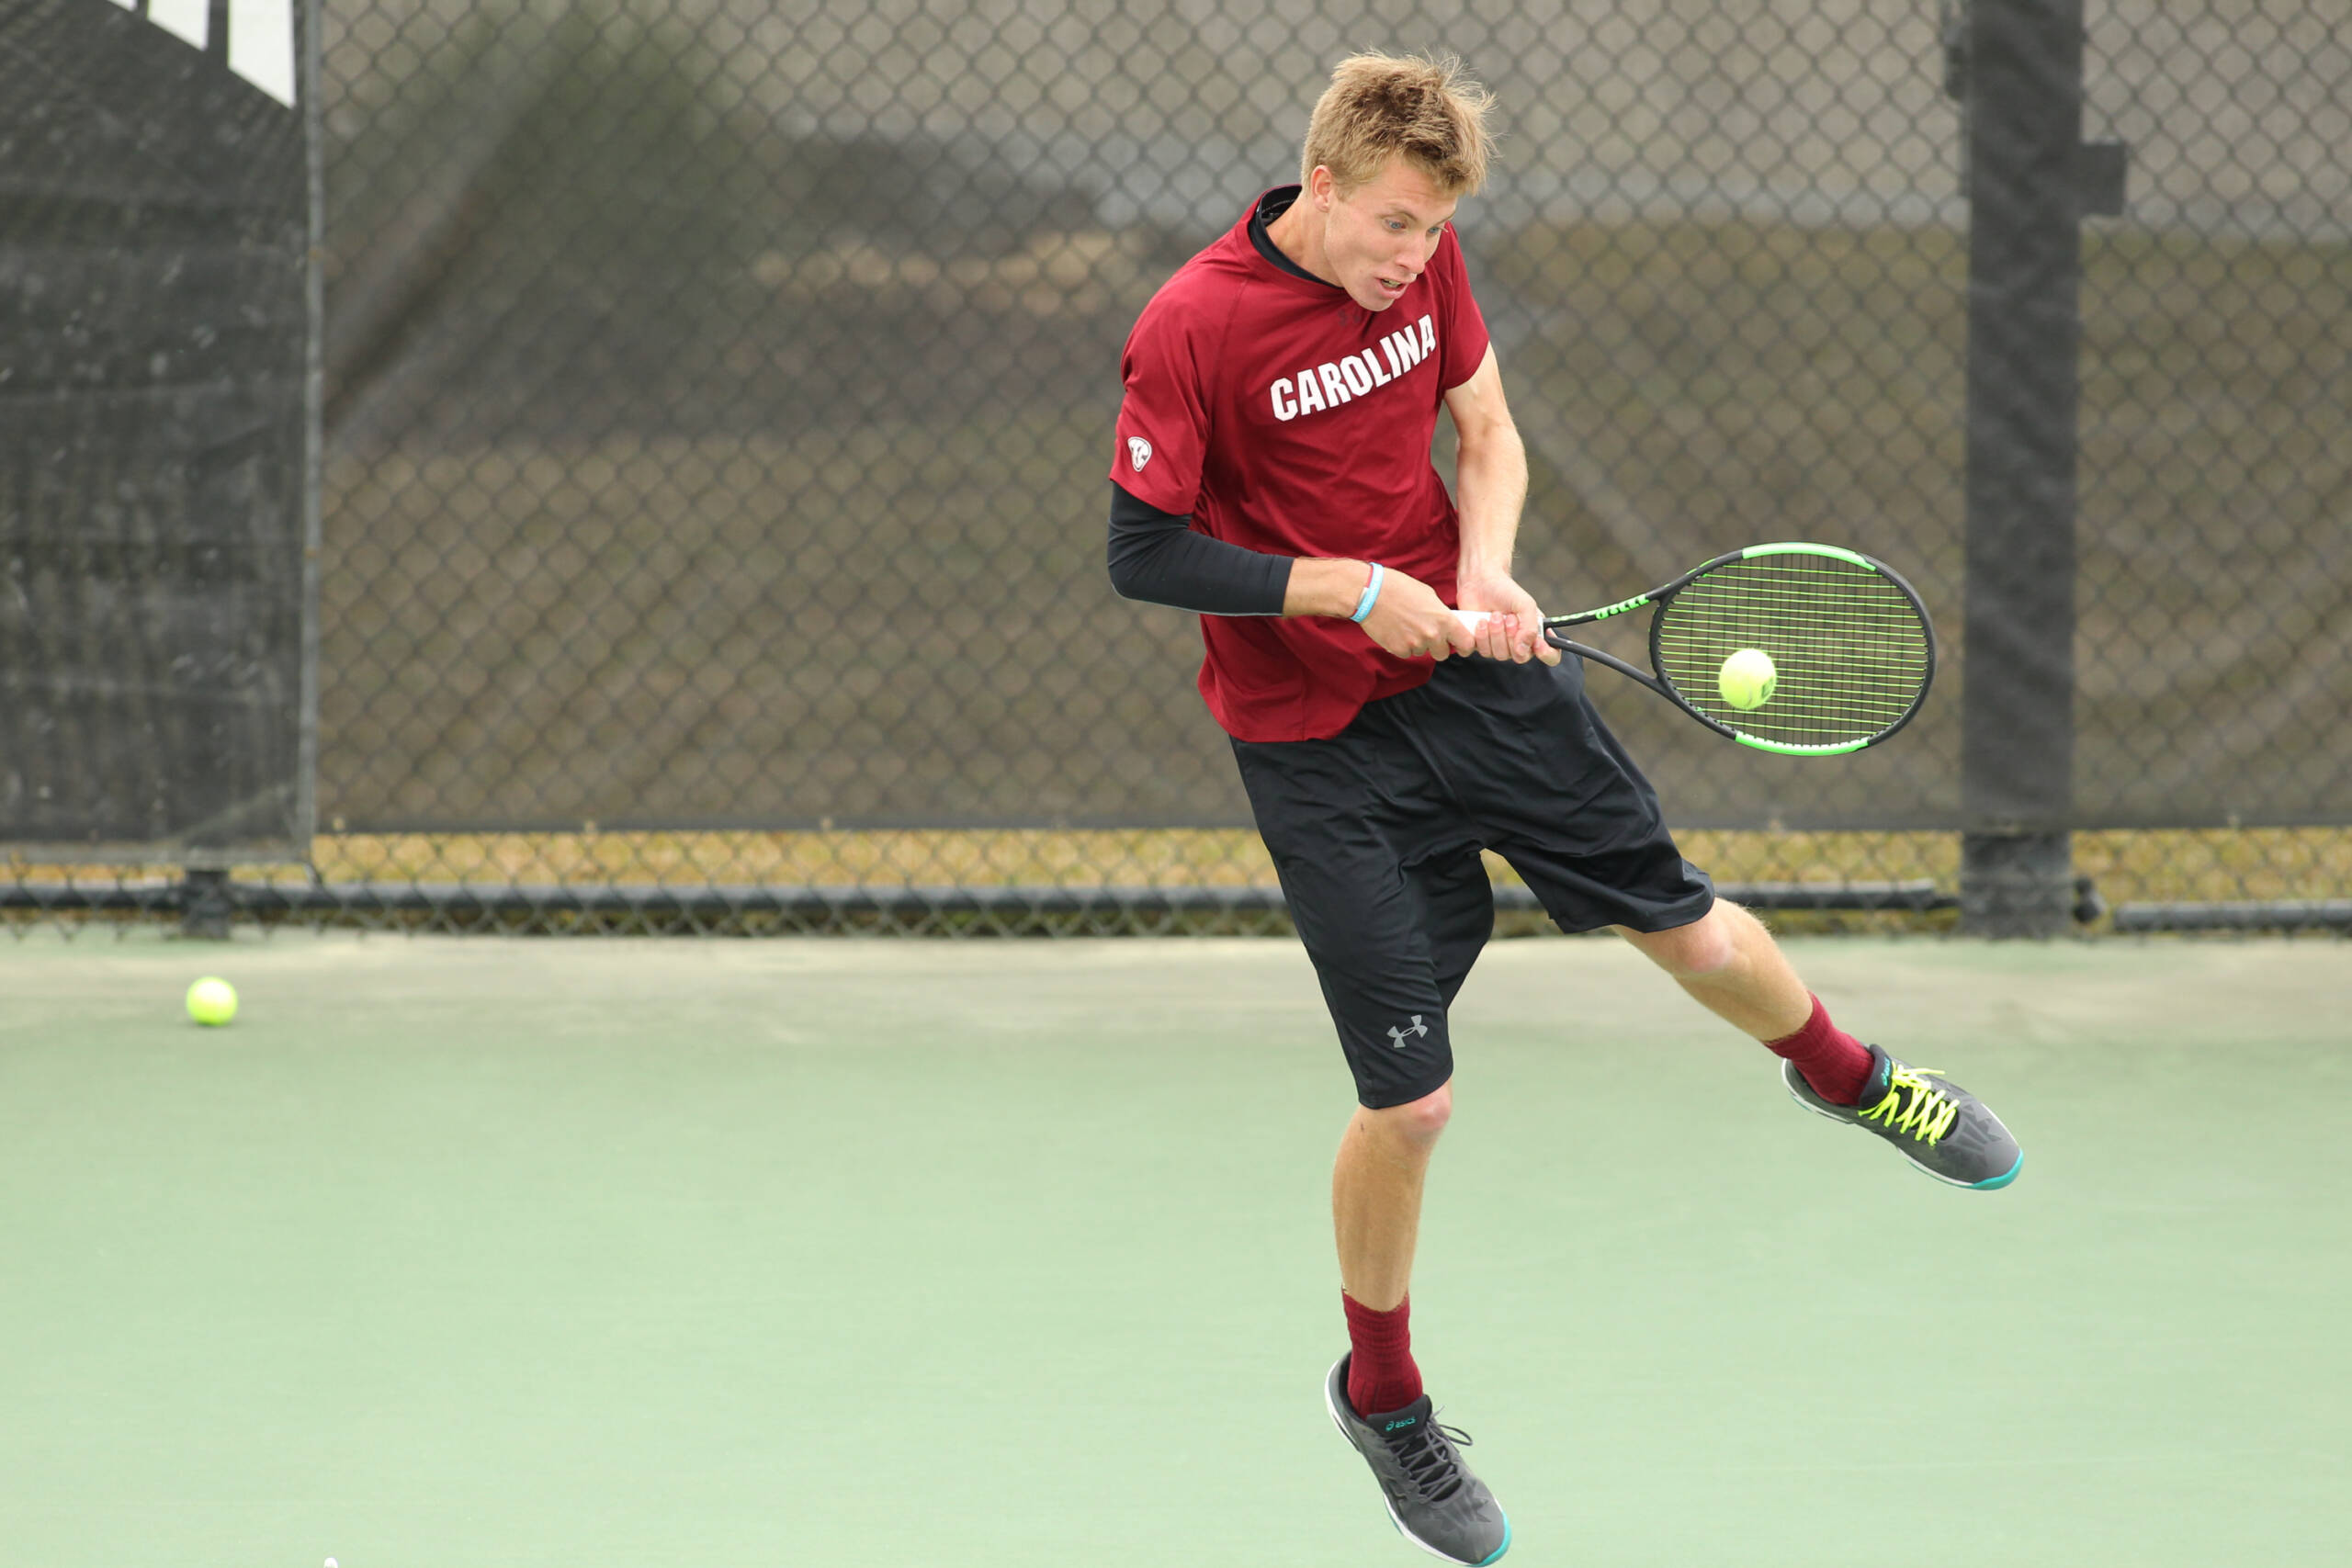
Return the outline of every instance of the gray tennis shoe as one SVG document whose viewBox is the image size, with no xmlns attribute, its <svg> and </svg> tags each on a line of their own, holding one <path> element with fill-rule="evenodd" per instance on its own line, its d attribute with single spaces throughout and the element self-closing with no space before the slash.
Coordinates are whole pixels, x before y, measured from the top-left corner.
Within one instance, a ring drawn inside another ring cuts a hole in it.
<svg viewBox="0 0 2352 1568">
<path fill-rule="evenodd" d="M 1896 1147 L 1917 1168 L 1945 1183 L 1974 1190 L 1996 1190 L 2015 1180 L 2023 1158 L 2018 1143 L 1999 1119 L 1977 1099 L 1931 1069 L 1915 1068 L 1873 1045 L 1871 1069 L 1858 1104 L 1839 1106 L 1818 1095 L 1792 1061 L 1782 1061 L 1783 1082 L 1799 1105 L 1819 1115 L 1876 1134 Z"/>
<path fill-rule="evenodd" d="M 1407 1541 L 1444 1561 L 1472 1568 L 1498 1562 L 1509 1549 L 1511 1531 L 1506 1516 L 1487 1487 L 1464 1466 L 1455 1445 L 1469 1446 L 1468 1435 L 1434 1422 L 1432 1403 L 1427 1394 L 1398 1411 L 1365 1417 L 1353 1411 L 1346 1393 L 1349 1356 L 1342 1356 L 1327 1375 L 1326 1404 L 1335 1425 L 1369 1464 L 1380 1486 L 1391 1521 Z"/>
</svg>

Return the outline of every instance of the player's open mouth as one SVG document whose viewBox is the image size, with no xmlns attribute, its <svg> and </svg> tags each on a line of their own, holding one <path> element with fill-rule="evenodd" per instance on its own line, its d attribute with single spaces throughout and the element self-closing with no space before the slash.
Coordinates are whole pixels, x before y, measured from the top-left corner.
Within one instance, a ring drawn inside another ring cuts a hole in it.
<svg viewBox="0 0 2352 1568">
<path fill-rule="evenodd" d="M 1392 282 L 1385 278 L 1375 278 L 1376 283 L 1383 292 L 1391 298 L 1400 297 L 1408 286 L 1407 282 Z"/>
</svg>

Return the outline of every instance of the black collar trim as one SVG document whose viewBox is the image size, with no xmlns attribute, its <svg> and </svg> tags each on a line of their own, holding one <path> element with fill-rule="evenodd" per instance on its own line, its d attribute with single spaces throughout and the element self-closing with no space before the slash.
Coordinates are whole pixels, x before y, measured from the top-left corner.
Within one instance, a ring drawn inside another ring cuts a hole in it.
<svg viewBox="0 0 2352 1568">
<path fill-rule="evenodd" d="M 1252 212 L 1249 224 L 1249 235 L 1255 249 L 1266 261 L 1286 274 L 1331 288 L 1339 287 L 1308 272 L 1295 262 L 1272 240 L 1268 231 L 1271 222 L 1279 218 L 1294 205 L 1303 187 L 1294 185 L 1272 189 L 1262 197 Z"/>
</svg>

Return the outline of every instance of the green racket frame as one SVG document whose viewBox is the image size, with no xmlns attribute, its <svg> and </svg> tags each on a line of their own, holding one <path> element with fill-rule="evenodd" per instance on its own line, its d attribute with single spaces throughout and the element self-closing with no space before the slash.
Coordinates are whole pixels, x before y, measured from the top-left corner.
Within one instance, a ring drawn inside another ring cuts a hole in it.
<svg viewBox="0 0 2352 1568">
<path fill-rule="evenodd" d="M 1663 696 L 1713 731 L 1740 744 L 1774 754 L 1805 757 L 1848 754 L 1881 743 L 1904 728 L 1917 713 L 1932 684 L 1937 660 L 1937 646 L 1933 625 L 1916 590 L 1900 575 L 1875 558 L 1842 547 L 1799 542 L 1758 544 L 1718 556 L 1676 579 L 1645 593 L 1597 609 L 1544 619 L 1545 638 L 1563 650 L 1611 668 Z M 1716 719 L 1695 705 L 1667 674 L 1659 640 L 1668 617 L 1661 614 L 1653 617 L 1648 641 L 1652 670 L 1647 672 L 1603 651 L 1555 635 L 1560 628 L 1600 622 L 1647 607 L 1662 610 L 1673 597 L 1710 572 L 1731 564 L 1775 555 L 1807 555 L 1828 558 L 1863 568 L 1896 589 L 1917 620 L 1926 656 L 1916 691 L 1899 716 L 1867 736 L 1815 745 L 1752 735 Z"/>
</svg>

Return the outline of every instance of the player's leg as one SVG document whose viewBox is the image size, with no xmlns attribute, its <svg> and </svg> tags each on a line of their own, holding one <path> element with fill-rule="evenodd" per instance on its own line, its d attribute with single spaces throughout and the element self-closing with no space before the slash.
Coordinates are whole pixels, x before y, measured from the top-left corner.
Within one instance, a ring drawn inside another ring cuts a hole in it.
<svg viewBox="0 0 2352 1568">
<path fill-rule="evenodd" d="M 1349 1301 L 1374 1314 L 1396 1314 L 1408 1294 L 1425 1177 L 1439 1137 L 1451 1115 L 1451 1086 L 1443 1087 L 1405 1105 L 1374 1110 L 1359 1106 L 1344 1131 L 1332 1174 L 1332 1209 L 1342 1289 Z M 1374 1401 L 1367 1408 L 1392 1408 L 1419 1395 L 1419 1374 L 1405 1359 L 1397 1371 L 1413 1384 L 1409 1389 L 1358 1388 L 1354 1396 Z M 1401 1336 L 1391 1336 L 1396 1351 L 1406 1349 Z M 1379 1377 L 1360 1363 L 1358 1376 Z M 1385 1325 L 1366 1324 L 1366 1332 L 1380 1333 Z M 1359 1363 L 1367 1348 L 1358 1337 Z"/>
<path fill-rule="evenodd" d="M 1333 1179 L 1334 1217 L 1344 1292 L 1354 1301 L 1376 1311 L 1392 1310 L 1408 1295 L 1423 1181 L 1430 1155 L 1451 1115 L 1451 1082 L 1411 1102 L 1378 1110 L 1360 1106 L 1343 1135 Z M 1476 847 L 1462 843 L 1402 868 L 1412 916 L 1426 949 L 1440 1008 L 1449 1008 L 1493 929 L 1493 906 L 1489 880 Z"/>
<path fill-rule="evenodd" d="M 1357 1105 L 1342 1135 L 1332 1179 L 1335 1235 L 1356 1364 L 1353 1395 L 1394 1401 L 1364 1407 L 1392 1409 L 1422 1392 L 1402 1327 L 1426 1170 L 1450 1111 L 1453 1063 L 1446 1005 L 1421 878 L 1408 874 L 1396 840 L 1434 802 L 1415 797 L 1410 772 L 1384 765 L 1381 752 L 1397 750 L 1375 712 L 1331 740 L 1234 745 L 1257 823 L 1277 870 L 1295 927 L 1311 960 L 1355 1084 Z M 1492 925 L 1489 901 L 1479 941 Z"/>
<path fill-rule="evenodd" d="M 1672 977 L 1697 1000 L 1737 1028 L 1763 1042 L 1796 1034 L 1811 1015 L 1814 999 L 1762 923 L 1738 906 L 1718 897 L 1697 921 L 1662 931 L 1645 931 L 1621 925 L 1614 929 Z"/>
<path fill-rule="evenodd" d="M 1334 1424 L 1373 1471 L 1393 1525 L 1426 1551 L 1463 1564 L 1493 1562 L 1509 1543 L 1509 1524 L 1488 1490 L 1470 1473 L 1435 1415 L 1412 1360 L 1407 1324 L 1411 1266 L 1426 1171 L 1450 1108 L 1453 1063 L 1445 1004 L 1491 925 L 1491 902 L 1481 876 L 1476 943 L 1462 937 L 1471 920 L 1463 877 L 1445 878 L 1444 940 L 1434 940 L 1426 878 L 1408 871 L 1398 842 L 1442 801 L 1419 775 L 1374 705 L 1346 733 L 1329 741 L 1234 745 L 1260 829 L 1276 865 L 1295 924 L 1314 964 L 1357 1087 L 1357 1101 L 1334 1165 L 1333 1208 L 1351 1348 L 1326 1374 L 1325 1404 Z"/>
<path fill-rule="evenodd" d="M 1950 1184 L 1990 1190 L 2009 1184 L 2021 1168 L 2021 1152 L 1997 1117 L 1967 1091 L 1934 1075 L 1927 1074 L 1838 1030 L 1817 998 L 1808 992 L 1763 925 L 1746 910 L 1719 899 L 1701 921 L 1653 932 L 1619 926 L 1619 932 L 1674 977 L 1688 994 L 1783 1057 L 1783 1084 L 1800 1105 L 1827 1118 L 1877 1132 L 1896 1145 L 1916 1168 Z"/>
<path fill-rule="evenodd" d="M 1432 1554 L 1463 1564 L 1492 1563 L 1509 1549 L 1511 1527 L 1498 1501 L 1464 1462 L 1454 1441 L 1467 1437 L 1441 1427 L 1410 1359 L 1409 1286 L 1423 1177 L 1453 1104 L 1450 1085 L 1410 1103 L 1381 1110 L 1359 1108 L 1347 1131 L 1334 1171 L 1333 1201 L 1351 1349 L 1326 1376 L 1326 1401 L 1332 1420 L 1373 1469 L 1396 1528 Z M 1493 927 L 1492 890 L 1476 847 L 1464 845 L 1405 869 L 1443 1008 L 1449 1007 Z"/>
<path fill-rule="evenodd" d="M 1409 1404 L 1424 1392 L 1410 1350 L 1408 1301 L 1424 1179 L 1434 1146 L 1451 1114 L 1451 1083 L 1416 1100 L 1379 1111 L 1360 1106 L 1344 1133 L 1333 1173 L 1331 1205 L 1351 1344 L 1348 1394 L 1358 1410 L 1390 1411 Z M 1459 842 L 1402 868 L 1415 924 L 1426 943 L 1440 1006 L 1449 1008 L 1493 929 L 1493 906 L 1489 880 L 1476 846 Z"/>
<path fill-rule="evenodd" d="M 1713 897 L 1711 880 L 1682 859 L 1665 826 L 1655 792 L 1585 699 L 1574 660 L 1554 670 L 1471 661 L 1453 686 L 1480 704 L 1487 738 L 1453 782 L 1471 799 L 1492 844 L 1520 871 L 1562 928 L 1572 931 L 1615 926 L 1707 1006 L 1783 1057 L 1783 1085 L 1804 1108 L 1888 1136 L 1917 1168 L 1956 1185 L 1992 1188 L 2013 1180 L 2021 1161 L 2015 1141 L 1992 1112 L 1966 1092 L 1845 1034 L 1804 987 L 1760 921 Z"/>
</svg>

